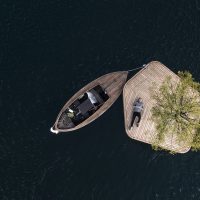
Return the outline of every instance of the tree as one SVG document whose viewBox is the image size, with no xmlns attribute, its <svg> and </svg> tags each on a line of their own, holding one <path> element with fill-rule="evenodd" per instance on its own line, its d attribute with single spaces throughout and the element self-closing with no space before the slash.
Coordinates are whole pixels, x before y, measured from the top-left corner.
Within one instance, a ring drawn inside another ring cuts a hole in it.
<svg viewBox="0 0 200 200">
<path fill-rule="evenodd" d="M 155 105 L 152 109 L 152 120 L 156 123 L 157 136 L 153 145 L 155 150 L 163 141 L 166 136 L 173 137 L 175 134 L 179 142 L 183 142 L 189 146 L 191 146 L 193 150 L 200 150 L 200 84 L 193 79 L 192 75 L 188 72 L 178 72 L 178 76 L 180 77 L 180 81 L 176 82 L 172 81 L 172 77 L 167 77 L 159 88 L 155 84 L 151 87 L 152 97 L 155 102 Z"/>
</svg>

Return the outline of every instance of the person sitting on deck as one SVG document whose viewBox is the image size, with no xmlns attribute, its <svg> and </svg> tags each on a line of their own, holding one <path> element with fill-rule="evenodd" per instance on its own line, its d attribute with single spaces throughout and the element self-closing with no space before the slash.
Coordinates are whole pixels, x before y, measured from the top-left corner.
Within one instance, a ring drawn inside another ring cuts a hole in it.
<svg viewBox="0 0 200 200">
<path fill-rule="evenodd" d="M 133 127 L 134 122 L 136 117 L 138 117 L 137 127 L 138 127 L 141 119 L 141 113 L 143 109 L 143 105 L 142 98 L 139 97 L 137 101 L 135 102 L 133 110 L 133 115 L 130 128 Z"/>
<path fill-rule="evenodd" d="M 95 107 L 99 104 L 96 98 L 92 92 L 88 91 L 86 92 L 88 96 L 88 98 L 89 98 L 91 102 L 94 106 Z"/>
</svg>

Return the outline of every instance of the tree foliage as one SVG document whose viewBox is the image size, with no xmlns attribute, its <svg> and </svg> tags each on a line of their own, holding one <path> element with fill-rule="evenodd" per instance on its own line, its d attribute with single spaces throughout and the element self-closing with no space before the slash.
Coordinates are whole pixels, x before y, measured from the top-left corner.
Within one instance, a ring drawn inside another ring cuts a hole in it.
<svg viewBox="0 0 200 200">
<path fill-rule="evenodd" d="M 157 134 L 158 132 L 154 145 L 154 150 L 162 142 L 166 136 L 172 137 L 176 134 L 179 141 L 191 146 L 195 150 L 200 150 L 200 84 L 193 79 L 192 75 L 188 72 L 178 72 L 178 76 L 180 77 L 180 81 L 177 82 L 173 81 L 171 77 L 167 77 L 159 88 L 154 84 L 151 89 L 152 97 L 155 101 L 155 105 L 152 109 L 152 120 L 156 123 Z"/>
</svg>

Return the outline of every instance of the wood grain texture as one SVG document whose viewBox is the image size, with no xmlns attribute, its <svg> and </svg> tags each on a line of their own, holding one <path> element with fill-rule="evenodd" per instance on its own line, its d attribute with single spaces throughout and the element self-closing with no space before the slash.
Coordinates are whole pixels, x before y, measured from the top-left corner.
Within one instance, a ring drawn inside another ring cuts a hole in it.
<svg viewBox="0 0 200 200">
<path fill-rule="evenodd" d="M 115 72 L 104 75 L 93 81 L 84 87 L 80 90 L 73 96 L 70 99 L 64 106 L 61 110 L 57 117 L 56 121 L 54 125 L 54 130 L 56 130 L 60 132 L 67 132 L 71 131 L 76 130 L 85 126 L 93 121 L 103 114 L 106 110 L 110 108 L 111 106 L 117 99 L 120 95 L 126 82 L 128 73 L 127 71 L 117 71 L 119 72 Z M 75 127 L 70 129 L 59 129 L 57 126 L 58 120 L 63 112 L 79 97 L 87 91 L 93 88 L 98 85 L 99 85 L 104 89 L 105 89 L 109 97 L 109 99 L 92 115 L 84 121 Z"/>
<path fill-rule="evenodd" d="M 153 82 L 159 87 L 167 76 L 171 76 L 172 80 L 175 83 L 180 80 L 178 76 L 161 63 L 156 61 L 153 61 L 146 65 L 146 67 L 141 70 L 126 83 L 123 90 L 123 94 L 124 116 L 125 126 L 126 132 L 130 138 L 149 144 L 153 144 L 154 139 L 156 135 L 156 130 L 155 125 L 151 119 L 151 109 L 155 104 L 151 97 L 150 91 L 149 89 Z M 190 148 L 187 144 L 181 143 L 178 141 L 176 136 L 170 133 L 170 137 L 165 138 L 164 142 L 160 146 L 165 149 L 179 153 L 184 153 L 188 152 Z M 129 128 L 131 122 L 133 111 L 133 103 L 137 97 L 142 97 L 144 104 L 144 110 L 141 121 L 139 127 L 134 127 L 130 131 Z"/>
</svg>

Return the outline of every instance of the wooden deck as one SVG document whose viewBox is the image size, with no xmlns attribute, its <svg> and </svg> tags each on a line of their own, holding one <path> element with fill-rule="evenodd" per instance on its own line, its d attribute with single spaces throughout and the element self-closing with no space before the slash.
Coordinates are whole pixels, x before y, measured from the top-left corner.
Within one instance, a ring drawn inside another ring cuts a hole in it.
<svg viewBox="0 0 200 200">
<path fill-rule="evenodd" d="M 179 77 L 165 66 L 159 62 L 153 61 L 146 65 L 146 67 L 141 70 L 126 83 L 123 90 L 124 117 L 125 123 L 125 128 L 128 135 L 131 138 L 145 143 L 152 144 L 156 135 L 156 130 L 155 125 L 151 119 L 151 108 L 153 107 L 154 103 L 150 96 L 150 92 L 149 88 L 152 84 L 152 82 L 156 82 L 157 85 L 160 86 L 165 78 L 170 75 L 175 82 L 179 81 Z M 144 104 L 144 110 L 141 121 L 139 127 L 135 127 L 130 131 L 129 128 L 131 122 L 133 110 L 133 103 L 137 97 L 142 97 Z M 186 144 L 178 142 L 176 137 L 172 133 L 171 137 L 167 137 L 161 145 L 162 148 L 175 152 L 180 153 L 185 153 L 189 151 L 190 147 Z"/>
</svg>

